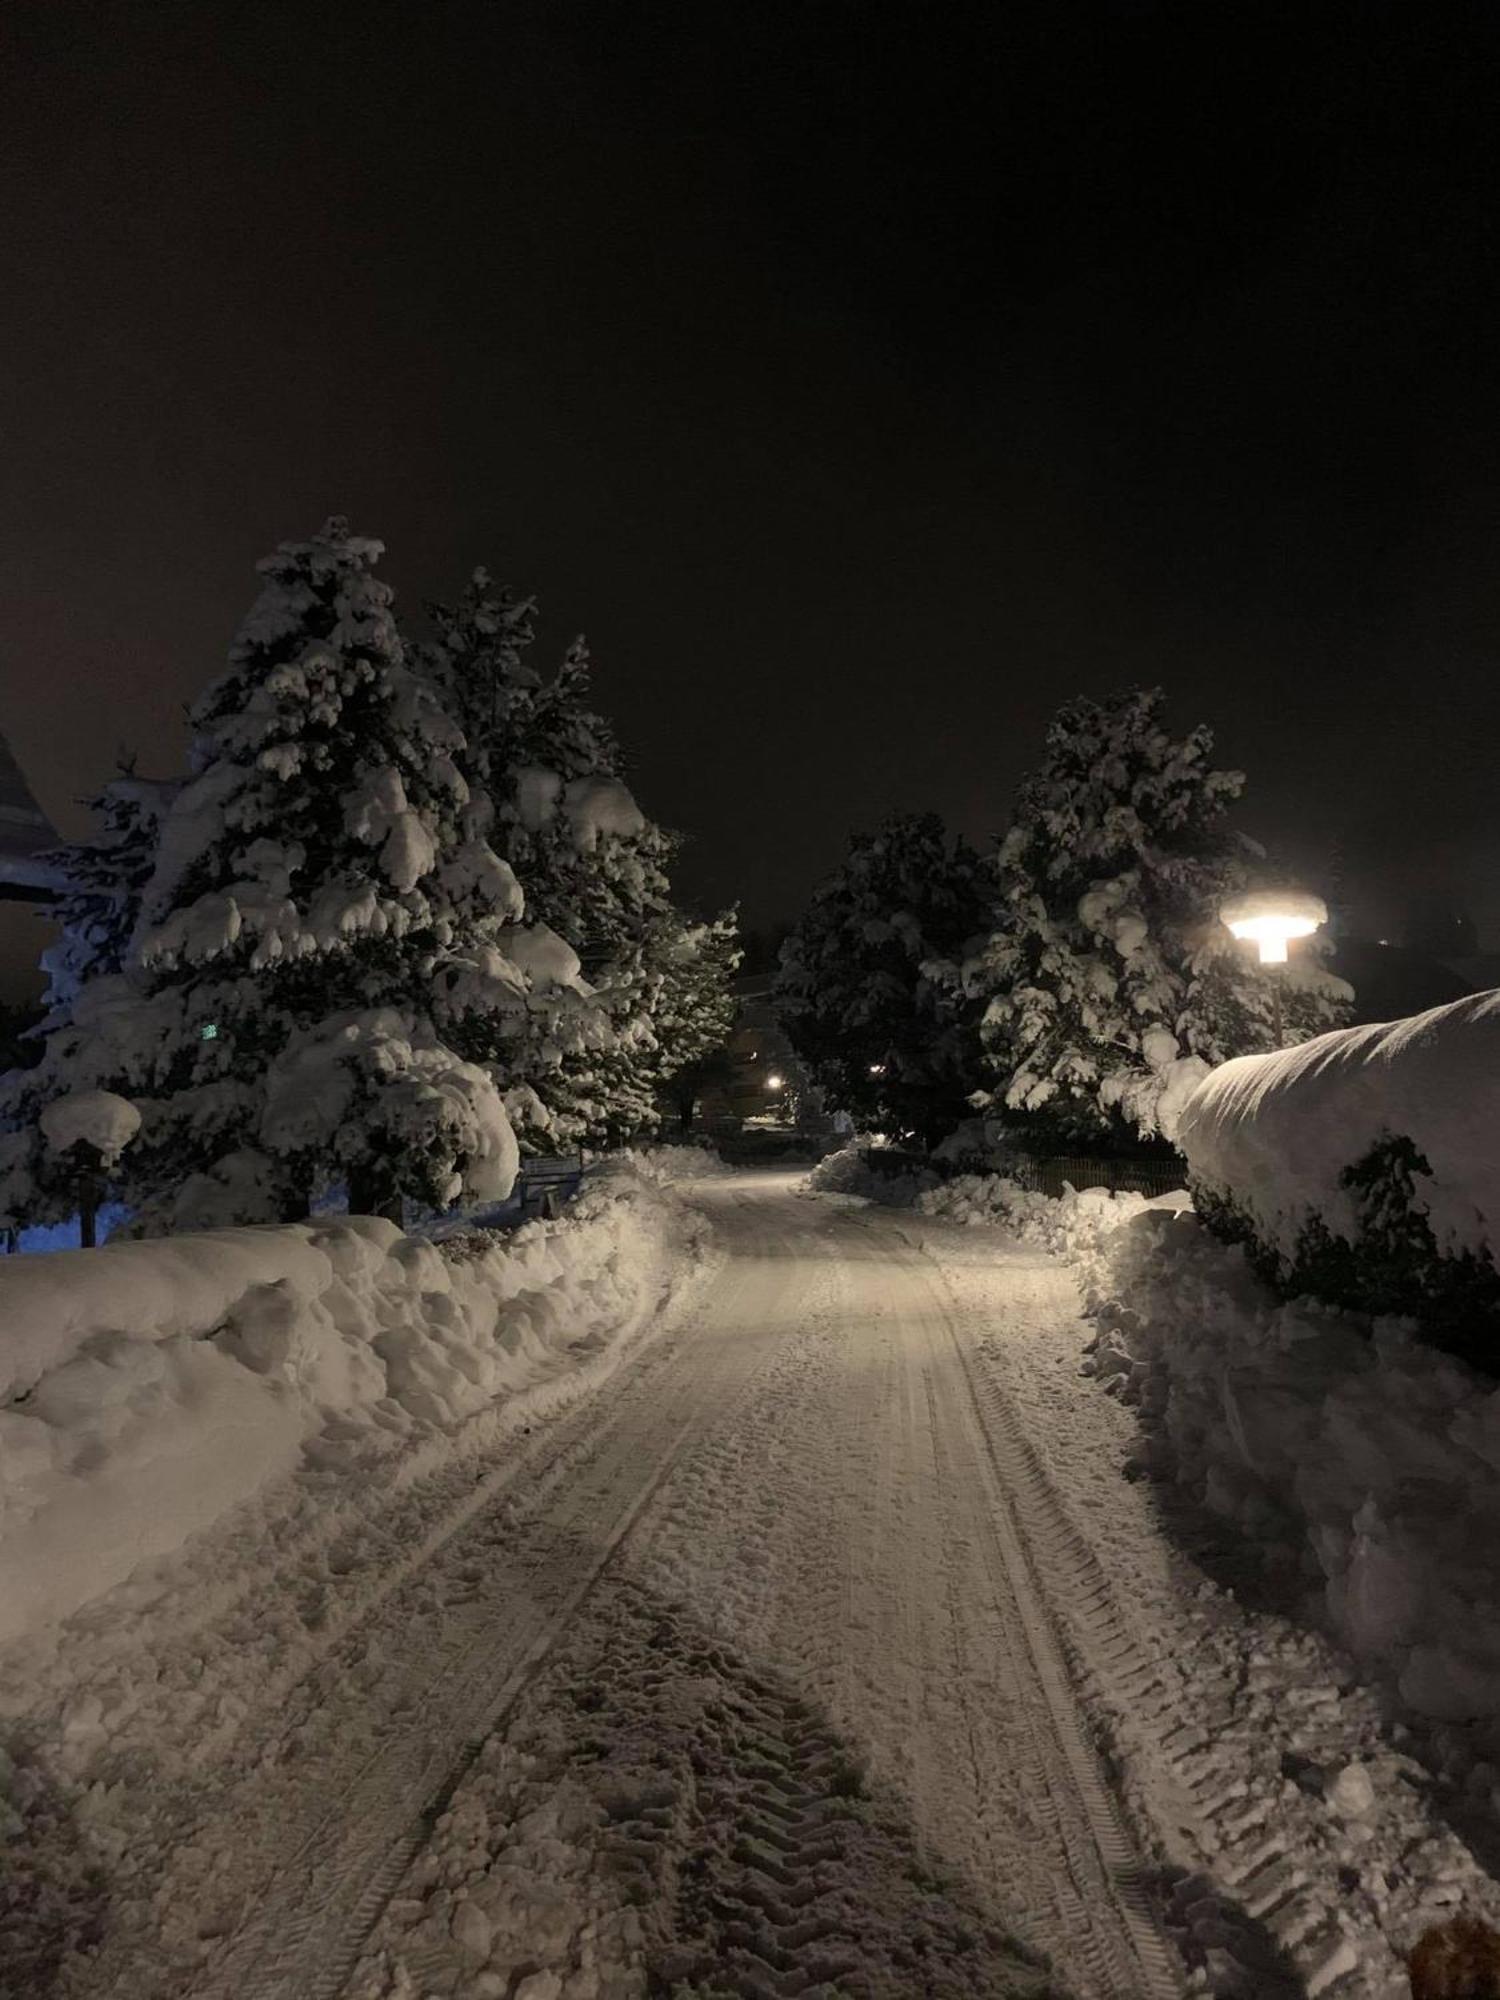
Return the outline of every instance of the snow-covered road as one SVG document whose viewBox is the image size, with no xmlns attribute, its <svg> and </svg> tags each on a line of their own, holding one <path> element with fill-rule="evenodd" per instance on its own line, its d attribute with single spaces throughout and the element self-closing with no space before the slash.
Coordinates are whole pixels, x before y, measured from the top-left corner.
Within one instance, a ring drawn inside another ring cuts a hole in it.
<svg viewBox="0 0 1500 2000">
<path fill-rule="evenodd" d="M 39 1770 L 70 1734 L 84 1783 L 66 1811 L 38 1809 L 9 1991 L 124 2000 L 418 2000 L 591 2000 L 659 1992 L 933 1995 L 1072 1993 L 1086 2000 L 1154 2000 L 1189 1987 L 1180 1940 L 1220 1991 L 1394 1993 L 1398 1966 L 1383 1945 L 1355 1954 L 1309 1868 L 1348 1883 L 1341 1829 L 1323 1801 L 1286 1802 L 1288 1744 L 1309 1767 L 1352 1727 L 1319 1651 L 1285 1635 L 1250 1669 L 1238 1611 L 1174 1605 L 1180 1590 L 1121 1471 L 1130 1419 L 1076 1378 L 1081 1332 L 1071 1277 L 1044 1253 L 801 1194 L 791 1176 L 738 1176 L 696 1190 L 726 1253 L 605 1386 L 517 1440 L 500 1465 L 461 1459 L 447 1477 L 414 1482 L 377 1536 L 318 1551 L 268 1547 L 263 1584 L 183 1628 L 143 1672 L 117 1619 L 82 1638 L 78 1681 L 37 1735 Z M 279 1620 L 287 1631 L 263 1672 L 214 1699 L 214 1662 Z M 1295 1718 L 1268 1744 L 1257 1670 Z M 113 1705 L 108 1741 L 90 1744 L 91 1718 Z"/>
</svg>

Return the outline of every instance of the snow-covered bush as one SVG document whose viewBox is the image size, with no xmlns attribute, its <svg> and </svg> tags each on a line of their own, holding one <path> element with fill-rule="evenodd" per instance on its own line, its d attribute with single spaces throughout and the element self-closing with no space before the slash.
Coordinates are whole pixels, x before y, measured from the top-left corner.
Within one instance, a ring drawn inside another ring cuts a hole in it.
<svg viewBox="0 0 1500 2000">
<path fill-rule="evenodd" d="M 500 1234 L 473 1230 L 449 1250 L 374 1218 L 336 1218 L 299 1225 L 191 1233 L 0 1263 L 0 1640 L 66 1614 L 278 1480 L 303 1470 L 313 1479 L 370 1474 L 418 1449 L 441 1454 L 465 1422 L 496 1413 L 523 1394 L 530 1409 L 600 1371 L 635 1329 L 655 1322 L 663 1297 L 701 1257 L 702 1223 L 666 1189 L 666 1175 L 620 1167 L 591 1178 L 563 1217 Z"/>
<path fill-rule="evenodd" d="M 1406 1315 L 1418 1321 L 1426 1339 L 1500 1373 L 1500 1276 L 1494 1261 L 1500 1230 L 1500 991 L 1466 998 L 1407 1020 L 1338 1032 L 1279 1054 L 1240 1059 L 1217 1070 L 1189 1099 L 1179 1131 L 1199 1209 L 1218 1236 L 1245 1245 L 1256 1266 L 1285 1296 L 1308 1294 L 1370 1313 Z"/>
<path fill-rule="evenodd" d="M 1091 1259 L 1087 1300 L 1098 1329 L 1085 1367 L 1141 1411 L 1158 1469 L 1176 1478 L 1247 1538 L 1282 1584 L 1300 1579 L 1319 1615 L 1355 1655 L 1389 1675 L 1407 1704 L 1435 1718 L 1500 1717 L 1500 1391 L 1460 1363 L 1416 1342 L 1402 1322 L 1368 1320 L 1305 1300 L 1283 1303 L 1256 1277 L 1241 1249 L 1221 1245 L 1196 1216 L 1153 1212 L 1133 1216 Z"/>
<path fill-rule="evenodd" d="M 1061 1138 L 1160 1133 L 1171 1139 L 1182 1103 L 1210 1066 L 1251 1049 L 1273 1046 L 1274 993 L 1264 973 L 1230 937 L 1219 917 L 1226 898 L 1247 886 L 1255 851 L 1231 832 L 1226 813 L 1245 785 L 1243 775 L 1211 766 L 1212 734 L 1202 726 L 1177 739 L 1165 727 L 1161 689 L 1067 703 L 1049 728 L 1043 767 L 1020 791 L 1015 818 L 996 855 L 999 909 L 996 931 L 984 951 L 951 974 L 965 992 L 986 1002 L 981 1032 L 993 1074 L 993 1102 Z M 1292 962 L 1280 978 L 1286 1033 L 1299 1040 L 1346 1020 L 1351 990 L 1321 970 L 1314 951 Z"/>
<path fill-rule="evenodd" d="M 929 972 L 931 962 L 966 958 L 989 927 L 990 901 L 979 858 L 960 840 L 950 842 L 937 815 L 893 815 L 874 835 L 855 835 L 841 868 L 821 886 L 783 948 L 775 990 L 780 1023 L 830 1110 L 849 1114 L 863 1128 L 912 1136 L 928 1147 L 942 1140 L 970 1115 L 970 1097 L 983 1079 L 976 1032 L 977 1008 Z"/>
</svg>

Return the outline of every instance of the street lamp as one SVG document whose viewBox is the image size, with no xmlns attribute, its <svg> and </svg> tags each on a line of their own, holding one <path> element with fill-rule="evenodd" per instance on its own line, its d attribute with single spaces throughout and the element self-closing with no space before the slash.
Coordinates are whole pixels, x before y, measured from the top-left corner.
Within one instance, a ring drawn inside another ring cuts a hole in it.
<svg viewBox="0 0 1500 2000">
<path fill-rule="evenodd" d="M 1327 909 L 1322 899 L 1305 892 L 1284 889 L 1246 892 L 1229 899 L 1221 908 L 1221 919 L 1236 939 L 1256 941 L 1260 963 L 1270 966 L 1285 964 L 1288 958 L 1287 944 L 1291 939 L 1309 936 L 1327 921 Z M 1272 973 L 1273 1017 L 1276 1048 L 1283 1047 L 1283 1013 L 1280 977 Z"/>
<path fill-rule="evenodd" d="M 766 1079 L 766 1088 L 772 1092 L 780 1092 L 784 1086 L 784 1079 L 778 1073 L 770 1073 Z"/>
</svg>

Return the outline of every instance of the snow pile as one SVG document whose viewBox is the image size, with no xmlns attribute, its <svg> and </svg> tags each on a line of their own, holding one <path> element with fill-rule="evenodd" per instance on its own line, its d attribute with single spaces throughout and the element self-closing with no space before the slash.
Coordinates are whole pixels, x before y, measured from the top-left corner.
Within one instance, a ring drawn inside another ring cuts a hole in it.
<svg viewBox="0 0 1500 2000">
<path fill-rule="evenodd" d="M 893 1207 L 912 1207 L 920 1193 L 937 1185 L 938 1176 L 929 1169 L 895 1170 L 897 1155 L 892 1155 L 891 1170 L 883 1172 L 871 1159 L 887 1150 L 858 1137 L 841 1149 L 825 1156 L 809 1173 L 806 1184 L 810 1192 L 851 1196 Z"/>
<path fill-rule="evenodd" d="M 1084 1256 L 1135 1214 L 1152 1205 L 1140 1193 L 1096 1188 L 1077 1190 L 1068 1185 L 1060 1198 L 1025 1188 L 1003 1176 L 961 1175 L 918 1195 L 915 1206 L 920 1214 L 968 1225 L 999 1225 L 1024 1242 L 1033 1243 L 1071 1261 Z M 1162 1204 L 1176 1208 L 1187 1204 L 1189 1199 L 1184 1192 L 1160 1198 Z"/>
<path fill-rule="evenodd" d="M 705 1146 L 690 1144 L 661 1145 L 629 1150 L 616 1157 L 654 1185 L 668 1187 L 705 1178 L 726 1176 L 734 1171 L 714 1151 Z"/>
<path fill-rule="evenodd" d="M 455 1429 L 467 1419 L 583 1365 L 658 1304 L 669 1259 L 683 1252 L 698 1226 L 655 1176 L 623 1168 L 591 1181 L 564 1217 L 501 1237 L 476 1232 L 441 1248 L 373 1218 L 340 1218 L 276 1228 L 233 1229 L 0 1262 L 0 1640 L 68 1614 L 303 1462 L 327 1470 Z"/>
<path fill-rule="evenodd" d="M 1431 1168 L 1420 1191 L 1440 1249 L 1494 1250 L 1500 1237 L 1500 1152 L 1494 1142 L 1500 1122 L 1500 995 L 1499 991 L 1470 996 L 1406 1020 L 1339 1031 L 1276 1054 L 1241 1058 L 1221 1066 L 1197 1089 L 1182 1114 L 1178 1140 L 1197 1184 L 1233 1200 L 1263 1242 L 1294 1259 L 1305 1227 L 1317 1216 L 1335 1236 L 1351 1239 L 1359 1232 L 1354 1202 L 1341 1176 L 1388 1137 L 1407 1137 Z"/>
<path fill-rule="evenodd" d="M 1255 1544 L 1272 1573 L 1302 1577 L 1318 1613 L 1350 1651 L 1391 1680 L 1409 1707 L 1441 1721 L 1500 1717 L 1500 1392 L 1459 1362 L 1418 1344 L 1402 1322 L 1363 1319 L 1304 1300 L 1283 1304 L 1252 1274 L 1242 1250 L 1219 1244 L 1191 1214 L 1141 1213 L 1099 1248 L 1086 1284 L 1098 1327 L 1087 1368 L 1141 1410 L 1164 1468 Z"/>
<path fill-rule="evenodd" d="M 810 1191 L 856 1197 L 890 1207 L 909 1208 L 927 1218 L 965 1225 L 1001 1227 L 1020 1241 L 1034 1244 L 1070 1261 L 1085 1257 L 1127 1219 L 1147 1209 L 1163 1208 L 1172 1211 L 1191 1205 L 1185 1190 L 1150 1200 L 1135 1192 L 1093 1188 L 1078 1190 L 1067 1184 L 1060 1198 L 1027 1188 L 1004 1174 L 962 1174 L 943 1179 L 927 1168 L 883 1173 L 876 1164 L 883 1149 L 858 1141 L 827 1157 L 812 1170 L 806 1184 Z"/>
</svg>

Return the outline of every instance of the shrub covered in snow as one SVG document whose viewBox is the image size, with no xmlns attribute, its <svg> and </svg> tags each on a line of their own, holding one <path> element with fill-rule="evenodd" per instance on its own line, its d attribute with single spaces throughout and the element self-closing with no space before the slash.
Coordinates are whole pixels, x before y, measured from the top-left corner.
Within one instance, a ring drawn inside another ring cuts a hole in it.
<svg viewBox="0 0 1500 2000">
<path fill-rule="evenodd" d="M 976 1032 L 977 1008 L 928 971 L 929 963 L 966 957 L 989 927 L 989 894 L 979 859 L 961 840 L 950 842 L 937 815 L 894 814 L 874 835 L 855 835 L 842 867 L 820 887 L 783 950 L 776 985 L 778 1016 L 829 1109 L 847 1114 L 863 1127 L 914 1136 L 928 1146 L 940 1140 L 968 1117 L 970 1096 L 983 1080 Z"/>
<path fill-rule="evenodd" d="M 0 1262 L 0 1640 L 68 1612 L 213 1522 L 225 1510 L 300 1467 L 327 1471 L 380 1462 L 407 1446 L 439 1442 L 467 1420 L 590 1368 L 659 1306 L 665 1290 L 688 1269 L 701 1225 L 665 1191 L 670 1173 L 619 1168 L 591 1179 L 564 1216 L 502 1235 L 474 1231 L 451 1251 L 370 1217 L 215 1231 Z"/>
<path fill-rule="evenodd" d="M 1319 1614 L 1357 1656 L 1389 1674 L 1406 1703 L 1434 1718 L 1500 1717 L 1500 1392 L 1460 1363 L 1418 1344 L 1401 1322 L 1364 1319 L 1307 1301 L 1282 1302 L 1255 1276 L 1241 1250 L 1220 1245 L 1196 1216 L 1140 1213 L 1107 1240 L 1090 1264 L 1089 1302 L 1098 1330 L 1087 1367 L 1142 1411 L 1160 1465 L 1245 1535 L 1280 1579 L 1301 1578 Z"/>
<path fill-rule="evenodd" d="M 1432 1341 L 1500 1373 L 1500 1275 L 1493 1260 L 1500 1227 L 1500 994 L 1487 992 L 1397 1023 L 1346 1030 L 1278 1054 L 1242 1059 L 1217 1069 L 1188 1102 L 1180 1133 L 1200 1211 L 1219 1236 L 1245 1244 L 1258 1269 L 1286 1296 L 1309 1294 L 1370 1313 L 1410 1315 Z"/>
<path fill-rule="evenodd" d="M 1182 1101 L 1212 1064 L 1272 1042 L 1273 997 L 1268 981 L 1225 930 L 1219 915 L 1227 897 L 1246 886 L 1253 852 L 1228 826 L 1227 811 L 1244 786 L 1244 775 L 1211 766 L 1212 734 L 1201 725 L 1179 740 L 1165 728 L 1161 689 L 1067 703 L 1049 728 L 1043 769 L 1022 788 L 1013 824 L 997 854 L 999 913 L 995 934 L 983 953 L 956 973 L 966 991 L 986 1000 L 982 1031 L 994 1078 L 994 1101 L 1064 1136 L 1161 1132 L 1170 1139 Z M 1350 990 L 1321 970 L 1313 953 L 1291 963 L 1281 982 L 1286 1028 L 1296 1038 L 1312 1035 L 1347 1018 Z"/>
</svg>

